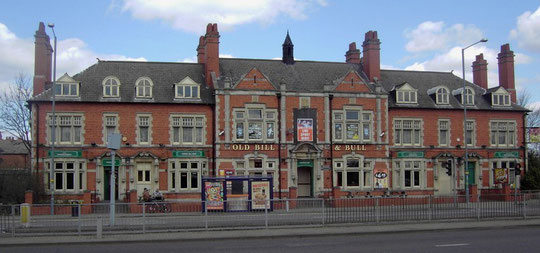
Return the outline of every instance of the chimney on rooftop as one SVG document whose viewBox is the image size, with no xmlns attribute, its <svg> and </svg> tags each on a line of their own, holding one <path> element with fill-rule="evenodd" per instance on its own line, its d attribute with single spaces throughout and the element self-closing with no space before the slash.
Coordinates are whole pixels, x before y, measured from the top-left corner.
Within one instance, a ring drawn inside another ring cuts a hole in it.
<svg viewBox="0 0 540 253">
<path fill-rule="evenodd" d="M 33 82 L 33 97 L 41 93 L 45 90 L 45 84 L 51 83 L 51 79 L 52 53 L 53 50 L 50 44 L 50 38 L 46 33 L 44 23 L 40 21 L 38 29 L 34 35 L 35 39 L 34 79 Z"/>
<path fill-rule="evenodd" d="M 217 24 L 213 24 L 209 23 L 207 26 L 206 33 L 204 37 L 204 41 L 203 45 L 204 51 L 201 50 L 202 55 L 199 60 L 204 60 L 206 82 L 209 86 L 213 87 L 214 85 L 211 74 L 213 72 L 217 78 L 220 76 L 219 61 L 219 39 L 220 37 Z M 198 49 L 198 57 L 200 55 Z M 199 42 L 201 43 L 201 38 Z"/>
<path fill-rule="evenodd" d="M 487 90 L 488 88 L 488 83 L 487 66 L 488 64 L 486 60 L 484 59 L 483 54 L 480 54 L 476 56 L 476 60 L 474 61 L 472 65 L 473 71 L 473 83 Z"/>
<path fill-rule="evenodd" d="M 514 53 L 510 49 L 509 43 L 508 43 L 501 46 L 501 51 L 498 55 L 499 82 L 499 85 L 505 88 L 511 95 L 511 99 L 513 103 L 516 103 L 515 76 L 514 78 Z"/>
<path fill-rule="evenodd" d="M 356 44 L 357 43 L 353 42 L 349 44 L 349 49 L 346 53 L 345 58 L 346 56 L 346 62 L 348 63 L 352 63 L 359 64 L 360 62 L 360 52 L 358 48 L 357 50 Z"/>
<path fill-rule="evenodd" d="M 373 82 L 376 79 L 380 79 L 380 45 L 381 43 L 377 35 L 377 31 L 370 31 L 365 34 L 365 39 L 363 43 L 363 69 L 364 73 L 368 76 L 369 80 Z"/>
</svg>

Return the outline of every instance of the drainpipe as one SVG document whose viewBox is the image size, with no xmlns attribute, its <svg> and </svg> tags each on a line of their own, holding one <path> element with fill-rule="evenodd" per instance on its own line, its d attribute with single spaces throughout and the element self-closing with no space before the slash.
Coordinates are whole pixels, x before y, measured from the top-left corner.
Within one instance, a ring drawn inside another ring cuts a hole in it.
<svg viewBox="0 0 540 253">
<path fill-rule="evenodd" d="M 526 173 L 528 170 L 528 143 L 526 138 L 527 124 L 528 126 L 527 117 L 528 112 L 525 112 L 523 116 L 523 137 L 524 161 L 524 169 Z M 517 187 L 516 188 L 517 190 Z"/>
<path fill-rule="evenodd" d="M 330 126 L 330 158 L 331 164 L 330 162 L 331 174 L 331 196 L 334 200 L 335 197 L 334 188 L 334 180 L 333 155 L 333 103 L 332 103 L 334 95 L 333 94 L 329 94 L 329 98 Z"/>
<path fill-rule="evenodd" d="M 212 129 L 213 127 L 212 136 L 212 173 L 208 173 L 211 174 L 213 175 L 211 176 L 216 176 L 216 158 L 215 160 L 216 154 L 216 135 L 217 131 L 216 124 L 216 104 L 214 103 L 212 107 L 211 105 L 212 111 Z M 212 94 L 213 98 L 214 97 L 215 100 L 215 97 L 216 96 L 215 91 Z"/>
<path fill-rule="evenodd" d="M 281 119 L 281 94 L 280 92 L 276 93 L 276 94 L 278 105 L 278 112 L 277 117 L 278 117 L 276 130 L 277 128 L 278 132 L 277 130 L 278 144 L 278 181 L 279 199 L 282 199 L 282 195 L 281 182 L 282 178 L 281 171 Z"/>
<path fill-rule="evenodd" d="M 37 175 L 36 175 L 38 182 L 36 182 L 37 184 L 38 193 L 33 193 L 38 196 L 39 199 L 39 195 L 37 195 L 38 194 L 41 187 L 40 186 L 40 180 L 42 183 L 42 179 L 40 179 L 39 172 L 39 103 L 36 103 L 36 112 L 37 118 L 35 122 L 37 122 L 31 126 L 36 128 L 36 134 L 35 138 L 32 138 L 32 140 L 35 140 L 36 150 L 36 162 L 35 166 L 36 172 Z M 30 149 L 30 153 L 31 151 L 33 149 Z"/>
</svg>

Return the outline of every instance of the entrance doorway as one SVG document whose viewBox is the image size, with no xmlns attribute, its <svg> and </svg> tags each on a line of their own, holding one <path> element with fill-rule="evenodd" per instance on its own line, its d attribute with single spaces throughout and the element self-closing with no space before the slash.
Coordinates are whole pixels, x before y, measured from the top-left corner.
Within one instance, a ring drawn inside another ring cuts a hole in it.
<svg viewBox="0 0 540 253">
<path fill-rule="evenodd" d="M 298 184 L 297 193 L 298 197 L 312 197 L 312 167 L 299 167 L 297 168 L 298 176 Z"/>
<path fill-rule="evenodd" d="M 468 185 L 476 185 L 475 167 L 475 162 L 468 162 L 468 181 Z"/>
<path fill-rule="evenodd" d="M 109 201 L 111 200 L 110 195 L 110 191 L 111 171 L 111 167 L 109 166 L 105 166 L 104 169 L 104 182 L 103 186 L 104 190 L 104 194 L 103 199 Z M 118 170 L 115 170 L 115 192 L 114 197 L 115 195 L 115 200 L 118 200 Z"/>
<path fill-rule="evenodd" d="M 452 175 L 448 175 L 448 171 L 446 167 L 447 160 L 442 160 L 444 161 L 439 161 L 437 173 L 437 179 L 435 182 L 435 190 L 436 188 L 435 194 L 438 195 L 445 196 L 453 194 L 454 176 L 453 174 Z M 453 171 L 453 166 L 452 160 L 448 160 L 452 163 L 451 165 L 452 169 Z M 456 172 L 452 171 L 452 173 Z"/>
<path fill-rule="evenodd" d="M 137 181 L 136 185 L 137 193 L 138 197 L 141 197 L 143 193 L 145 188 L 149 190 L 151 194 L 153 192 L 151 178 L 151 170 L 152 164 L 148 162 L 138 162 L 136 166 L 137 174 Z"/>
</svg>

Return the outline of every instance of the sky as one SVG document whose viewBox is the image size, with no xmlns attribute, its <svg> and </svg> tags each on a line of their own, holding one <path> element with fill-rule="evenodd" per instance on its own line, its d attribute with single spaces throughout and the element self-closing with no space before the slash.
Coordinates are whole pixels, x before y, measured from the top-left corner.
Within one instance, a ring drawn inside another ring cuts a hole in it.
<svg viewBox="0 0 540 253">
<path fill-rule="evenodd" d="M 360 49 L 366 31 L 377 30 L 381 45 L 381 64 L 383 69 L 396 69 L 452 72 L 461 78 L 461 49 L 483 38 L 487 38 L 489 42 L 477 44 L 465 51 L 465 69 L 467 81 L 472 79 L 471 65 L 476 55 L 482 53 L 488 62 L 488 87 L 498 86 L 497 57 L 501 45 L 508 43 L 515 54 L 516 87 L 518 91 L 530 94 L 532 106 L 540 106 L 540 0 L 509 1 L 505 0 L 462 0 L 444 1 L 422 0 L 382 0 L 376 1 L 354 0 L 98 0 L 91 1 L 73 0 L 26 1 L 21 0 L 3 0 L 0 14 L 0 90 L 5 90 L 20 73 L 33 77 L 34 38 L 39 22 L 54 23 L 58 42 L 57 57 L 57 78 L 66 73 L 73 76 L 100 60 L 154 61 L 161 62 L 195 62 L 198 38 L 205 33 L 206 23 L 217 23 L 220 34 L 220 57 L 268 59 L 281 59 L 283 41 L 288 30 L 294 45 L 294 56 L 299 60 L 344 62 L 349 43 L 356 42 Z M 52 30 L 47 27 L 47 33 L 52 37 Z"/>
</svg>

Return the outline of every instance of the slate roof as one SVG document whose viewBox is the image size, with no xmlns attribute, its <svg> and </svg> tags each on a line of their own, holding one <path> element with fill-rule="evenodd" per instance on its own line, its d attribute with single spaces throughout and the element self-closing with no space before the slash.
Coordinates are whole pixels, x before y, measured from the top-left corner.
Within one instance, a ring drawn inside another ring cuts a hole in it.
<svg viewBox="0 0 540 253">
<path fill-rule="evenodd" d="M 213 104 L 214 100 L 211 89 L 206 84 L 204 78 L 204 65 L 193 63 L 175 63 L 153 62 L 113 61 L 99 61 L 82 72 L 71 77 L 81 83 L 79 93 L 81 97 L 75 98 L 56 96 L 57 101 L 107 102 L 144 103 L 192 103 Z M 175 99 L 174 83 L 180 82 L 188 76 L 197 83 L 201 84 L 200 93 L 201 100 L 191 99 Z M 102 82 L 107 76 L 116 76 L 120 81 L 120 98 L 104 98 Z M 153 83 L 152 99 L 136 98 L 136 94 L 135 83 L 137 79 L 144 76 L 149 77 Z M 51 101 L 51 95 L 50 88 L 48 90 L 33 98 L 32 101 Z"/>
<path fill-rule="evenodd" d="M 389 95 L 389 108 L 408 108 L 463 109 L 460 100 L 460 95 L 454 96 L 452 92 L 456 92 L 463 87 L 462 79 L 449 72 L 414 71 L 398 70 L 381 70 L 381 77 L 377 84 L 370 82 L 362 71 L 362 65 L 339 62 L 297 61 L 293 64 L 288 65 L 279 60 L 228 58 L 220 58 L 220 75 L 216 89 L 225 87 L 225 82 L 231 82 L 231 87 L 238 83 L 253 68 L 258 69 L 278 90 L 281 83 L 286 85 L 287 91 L 310 92 L 323 92 L 326 84 L 335 86 L 351 71 L 356 71 L 367 84 L 371 91 L 375 91 L 375 86 L 380 85 Z M 80 98 L 67 98 L 57 96 L 57 101 L 110 102 L 143 103 L 190 103 L 213 104 L 214 100 L 211 88 L 205 83 L 204 74 L 204 65 L 195 63 L 183 63 L 107 61 L 100 61 L 72 78 L 80 82 Z M 173 84 L 181 81 L 188 76 L 201 85 L 201 100 L 174 99 L 174 91 Z M 527 109 L 514 104 L 507 107 L 493 107 L 485 95 L 486 90 L 469 82 L 465 83 L 475 91 L 475 105 L 467 108 L 473 110 L 492 110 L 527 111 Z M 407 83 L 417 90 L 417 104 L 396 104 L 394 88 Z M 120 98 L 102 98 L 102 82 L 106 76 L 114 76 L 120 79 Z M 150 77 L 154 83 L 152 99 L 135 98 L 135 81 L 142 76 Z M 434 96 L 428 94 L 428 90 L 438 86 L 443 86 L 449 89 L 449 105 L 436 105 Z M 30 101 L 50 101 L 50 89 L 35 97 Z"/>
<path fill-rule="evenodd" d="M 3 139 L 5 140 L 0 140 L 0 154 L 28 154 L 28 151 L 21 140 L 13 140 Z"/>
<path fill-rule="evenodd" d="M 458 90 L 463 88 L 463 84 L 462 79 L 449 72 L 414 71 L 404 70 L 381 70 L 381 85 L 388 91 L 392 91 L 395 86 L 401 85 L 406 82 L 417 90 L 417 104 L 396 104 L 395 92 L 390 92 L 389 101 L 389 108 L 425 108 L 448 109 L 463 109 L 459 96 L 452 95 L 452 91 Z M 486 90 L 470 82 L 466 82 L 466 86 L 472 88 L 475 93 L 475 105 L 466 107 L 472 110 L 497 110 L 520 111 L 527 111 L 527 109 L 517 105 L 513 104 L 507 107 L 495 106 L 491 106 L 490 101 L 486 100 L 484 96 Z M 428 90 L 438 86 L 445 86 L 449 91 L 449 105 L 437 105 L 434 96 L 429 96 Z"/>
<path fill-rule="evenodd" d="M 218 87 L 224 87 L 224 81 L 228 79 L 232 82 L 231 87 L 240 81 L 244 75 L 254 68 L 258 69 L 262 74 L 266 76 L 273 85 L 278 89 L 281 83 L 285 84 L 288 91 L 311 92 L 320 92 L 324 91 L 324 85 L 327 84 L 337 85 L 340 79 L 344 77 L 351 71 L 357 71 L 365 81 L 367 78 L 361 70 L 361 64 L 354 64 L 333 62 L 297 61 L 293 64 L 288 65 L 279 60 L 241 59 L 235 58 L 220 58 L 220 72 L 222 77 Z M 371 90 L 374 90 L 374 85 L 368 84 Z"/>
</svg>

